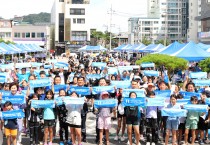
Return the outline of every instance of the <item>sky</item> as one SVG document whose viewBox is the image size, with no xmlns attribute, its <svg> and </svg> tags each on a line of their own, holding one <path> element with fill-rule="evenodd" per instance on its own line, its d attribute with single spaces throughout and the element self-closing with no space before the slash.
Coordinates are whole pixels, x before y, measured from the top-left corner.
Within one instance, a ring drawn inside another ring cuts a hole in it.
<svg viewBox="0 0 210 145">
<path fill-rule="evenodd" d="M 128 31 L 128 21 L 129 17 L 141 17 L 146 16 L 146 11 L 147 7 L 146 2 L 148 0 L 90 0 L 90 16 L 89 18 L 90 22 L 90 26 L 91 28 L 95 28 L 100 31 L 110 30 L 110 13 L 111 5 L 113 10 L 111 31 L 115 33 L 124 32 Z M 50 13 L 54 0 L 0 0 L 1 5 L 0 6 L 0 16 L 4 18 L 12 18 L 15 16 L 13 15 L 21 16 L 35 13 L 46 12 Z"/>
</svg>

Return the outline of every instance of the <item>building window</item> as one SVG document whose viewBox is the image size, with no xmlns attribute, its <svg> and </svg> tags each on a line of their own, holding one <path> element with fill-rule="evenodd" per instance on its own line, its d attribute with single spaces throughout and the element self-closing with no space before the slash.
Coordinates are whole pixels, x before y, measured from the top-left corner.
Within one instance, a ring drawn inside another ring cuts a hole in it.
<svg viewBox="0 0 210 145">
<path fill-rule="evenodd" d="M 64 0 L 59 0 L 59 2 L 64 2 Z"/>
<path fill-rule="evenodd" d="M 73 22 L 75 25 L 76 23 L 76 19 L 74 17 Z"/>
<path fill-rule="evenodd" d="M 6 38 L 10 38 L 11 37 L 11 33 L 10 32 L 6 32 L 5 35 Z"/>
<path fill-rule="evenodd" d="M 159 22 L 158 21 L 154 21 L 154 24 L 158 24 Z"/>
<path fill-rule="evenodd" d="M 83 4 L 84 2 L 83 1 L 85 0 L 72 0 L 72 4 Z"/>
<path fill-rule="evenodd" d="M 25 33 L 22 33 L 22 38 L 25 38 Z"/>
<path fill-rule="evenodd" d="M 80 8 L 82 9 L 78 8 L 70 8 L 70 15 L 85 15 L 85 9 L 83 8 L 84 9 Z"/>
<path fill-rule="evenodd" d="M 44 33 L 42 31 L 41 33 L 37 33 L 37 38 L 43 38 L 44 37 Z"/>
<path fill-rule="evenodd" d="M 14 35 L 15 38 L 20 38 L 20 33 L 15 32 Z"/>
<path fill-rule="evenodd" d="M 26 38 L 30 38 L 30 32 L 26 32 L 25 35 Z"/>
<path fill-rule="evenodd" d="M 86 41 L 87 39 L 87 31 L 72 31 L 72 35 L 71 40 L 74 41 Z"/>
<path fill-rule="evenodd" d="M 32 38 L 33 38 L 37 37 L 35 36 L 35 32 L 32 32 Z"/>
<path fill-rule="evenodd" d="M 85 19 L 77 19 L 77 23 L 80 24 L 85 24 Z"/>
</svg>

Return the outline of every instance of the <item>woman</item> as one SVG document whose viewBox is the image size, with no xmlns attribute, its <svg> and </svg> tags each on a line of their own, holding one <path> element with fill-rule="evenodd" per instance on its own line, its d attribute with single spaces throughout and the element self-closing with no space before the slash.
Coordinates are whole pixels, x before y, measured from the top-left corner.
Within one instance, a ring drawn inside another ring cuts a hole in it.
<svg viewBox="0 0 210 145">
<path fill-rule="evenodd" d="M 81 145 L 81 111 L 83 107 L 83 104 L 81 105 L 66 104 L 66 108 L 68 111 L 67 117 L 67 121 L 65 121 L 69 124 L 70 128 L 72 143 L 72 144 L 76 144 L 76 139 L 77 137 L 78 145 Z M 79 98 L 78 94 L 75 92 L 73 92 L 69 95 L 74 98 Z"/>
</svg>

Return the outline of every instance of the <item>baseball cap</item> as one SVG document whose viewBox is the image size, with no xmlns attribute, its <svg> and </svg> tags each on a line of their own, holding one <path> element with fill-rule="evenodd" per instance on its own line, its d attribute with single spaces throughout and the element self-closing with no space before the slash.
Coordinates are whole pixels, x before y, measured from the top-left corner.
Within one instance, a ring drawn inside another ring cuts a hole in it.
<svg viewBox="0 0 210 145">
<path fill-rule="evenodd" d="M 148 83 L 148 86 L 156 86 L 152 83 Z"/>
<path fill-rule="evenodd" d="M 106 94 L 109 95 L 109 93 L 105 91 L 101 93 L 101 96 Z"/>
<path fill-rule="evenodd" d="M 141 80 L 140 76 L 134 76 L 134 80 Z"/>
</svg>

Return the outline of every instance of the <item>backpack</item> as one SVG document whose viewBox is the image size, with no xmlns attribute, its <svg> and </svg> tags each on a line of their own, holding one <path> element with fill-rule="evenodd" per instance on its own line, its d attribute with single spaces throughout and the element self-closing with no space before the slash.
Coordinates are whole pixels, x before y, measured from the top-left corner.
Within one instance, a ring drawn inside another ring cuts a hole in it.
<svg viewBox="0 0 210 145">
<path fill-rule="evenodd" d="M 138 106 L 129 106 L 125 107 L 125 113 L 126 117 L 138 117 Z"/>
</svg>

